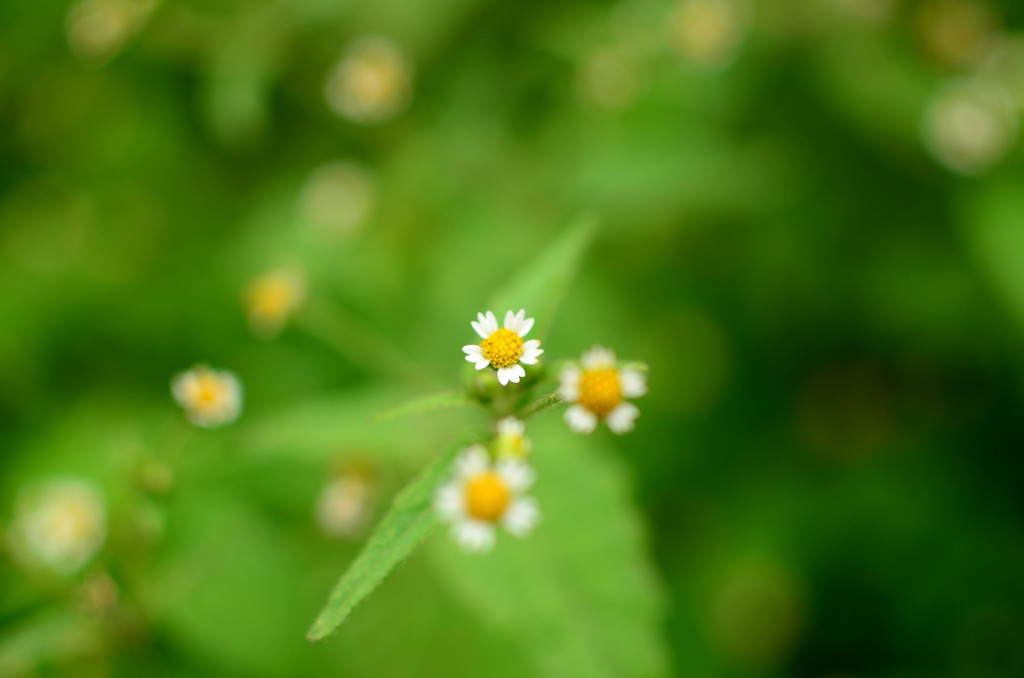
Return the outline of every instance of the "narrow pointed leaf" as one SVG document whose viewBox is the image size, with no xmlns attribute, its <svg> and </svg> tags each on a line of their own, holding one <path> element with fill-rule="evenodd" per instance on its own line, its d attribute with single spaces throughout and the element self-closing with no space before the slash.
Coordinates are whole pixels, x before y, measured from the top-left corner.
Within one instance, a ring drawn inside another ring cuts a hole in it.
<svg viewBox="0 0 1024 678">
<path fill-rule="evenodd" d="M 548 330 L 559 305 L 568 292 L 569 287 L 575 278 L 581 261 L 594 236 L 597 224 L 593 218 L 585 217 L 576 222 L 555 239 L 548 247 L 514 278 L 494 295 L 489 306 L 499 315 L 499 322 L 507 310 L 526 309 L 528 316 L 535 318 L 537 327 L 536 336 L 543 336 Z"/>
<path fill-rule="evenodd" d="M 337 583 L 327 603 L 306 635 L 311 640 L 321 640 L 334 631 L 349 615 L 354 607 L 364 599 L 421 544 L 438 523 L 431 505 L 435 490 L 447 473 L 458 445 L 442 455 L 396 497 L 390 510 L 372 534 L 363 550 Z"/>
</svg>

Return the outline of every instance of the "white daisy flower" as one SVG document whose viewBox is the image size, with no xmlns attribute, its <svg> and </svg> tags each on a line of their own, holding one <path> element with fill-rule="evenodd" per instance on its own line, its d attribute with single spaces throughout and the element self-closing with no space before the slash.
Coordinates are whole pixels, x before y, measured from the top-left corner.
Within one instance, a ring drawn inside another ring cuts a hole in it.
<svg viewBox="0 0 1024 678">
<path fill-rule="evenodd" d="M 226 370 L 214 370 L 204 365 L 199 365 L 176 376 L 172 382 L 172 393 L 179 405 L 184 408 L 190 421 L 198 426 L 209 428 L 214 428 L 233 422 L 240 414 L 242 407 L 242 385 L 234 374 Z"/>
<path fill-rule="evenodd" d="M 289 317 L 303 305 L 307 295 L 307 282 L 305 272 L 299 267 L 283 267 L 255 277 L 247 286 L 243 298 L 243 305 L 253 332 L 266 339 L 272 338 L 281 332 Z"/>
<path fill-rule="evenodd" d="M 16 516 L 10 528 L 10 541 L 15 552 L 28 564 L 42 566 L 64 575 L 74 574 L 92 560 L 102 547 L 107 537 L 107 510 L 101 493 L 94 485 L 81 479 L 67 478 L 52 480 L 41 486 L 22 493 L 19 498 Z"/>
<path fill-rule="evenodd" d="M 316 522 L 322 531 L 329 536 L 342 538 L 353 536 L 368 524 L 371 512 L 371 493 L 368 483 L 362 475 L 355 473 L 349 473 L 334 479 L 324 487 L 316 502 L 315 513 Z"/>
<path fill-rule="evenodd" d="M 511 416 L 497 421 L 497 436 L 493 444 L 493 448 L 498 459 L 527 459 L 532 451 L 532 441 L 525 436 L 525 423 L 515 417 Z"/>
<path fill-rule="evenodd" d="M 625 399 L 643 396 L 647 392 L 646 377 L 643 372 L 629 368 L 618 368 L 615 353 L 611 350 L 596 345 L 581 357 L 581 369 L 574 366 L 565 368 L 560 375 L 559 398 L 572 404 L 565 412 L 564 418 L 575 433 L 590 433 L 595 430 L 599 419 L 604 419 L 610 430 L 618 435 L 633 430 L 635 420 L 639 415 L 639 409 Z"/>
<path fill-rule="evenodd" d="M 523 337 L 527 335 L 534 325 L 534 318 L 525 318 L 525 310 L 521 309 L 517 314 L 510 310 L 506 313 L 504 327 L 499 329 L 497 321 L 493 313 L 489 311 L 484 314 L 478 313 L 478 322 L 471 322 L 471 326 L 483 340 L 480 344 L 463 346 L 467 361 L 474 363 L 477 371 L 490 365 L 496 369 L 499 382 L 504 386 L 509 382 L 517 383 L 526 375 L 522 365 L 534 365 L 543 351 L 538 340 L 523 341 Z"/>
<path fill-rule="evenodd" d="M 496 537 L 496 525 L 500 524 L 510 534 L 519 538 L 526 538 L 540 520 L 539 509 L 534 499 L 525 495 L 535 481 L 534 470 L 519 459 L 503 459 L 493 464 L 485 446 L 473 445 L 465 449 L 455 462 L 455 477 L 438 489 L 435 499 L 435 509 L 442 520 L 451 524 L 452 536 L 458 544 L 468 551 L 485 552 L 493 548 Z"/>
</svg>

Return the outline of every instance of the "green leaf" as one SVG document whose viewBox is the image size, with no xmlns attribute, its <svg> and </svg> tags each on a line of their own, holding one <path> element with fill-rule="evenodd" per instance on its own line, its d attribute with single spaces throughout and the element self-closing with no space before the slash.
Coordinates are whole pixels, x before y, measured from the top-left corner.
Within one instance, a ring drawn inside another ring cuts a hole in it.
<svg viewBox="0 0 1024 678">
<path fill-rule="evenodd" d="M 545 251 L 531 261 L 529 265 L 494 295 L 488 307 L 496 312 L 500 323 L 506 310 L 525 308 L 528 316 L 536 319 L 537 335 L 543 336 L 548 330 L 559 305 L 566 295 L 570 286 L 576 275 L 583 256 L 593 239 L 597 222 L 591 217 L 584 217 L 571 226 L 550 244 Z"/>
<path fill-rule="evenodd" d="M 487 625 L 520 644 L 534 664 L 537 675 L 554 677 L 583 676 L 590 678 L 656 677 L 667 673 L 667 654 L 661 639 L 662 592 L 648 556 L 643 524 L 631 503 L 626 469 L 600 445 L 600 436 L 584 438 L 570 434 L 556 416 L 535 423 L 530 434 L 539 444 L 533 458 L 539 478 L 535 493 L 542 509 L 542 522 L 530 539 L 520 541 L 502 534 L 494 552 L 484 557 L 465 554 L 448 540 L 436 540 L 425 552 L 453 593 Z"/>
<path fill-rule="evenodd" d="M 434 528 L 437 522 L 432 506 L 434 492 L 447 473 L 455 453 L 460 448 L 457 444 L 436 460 L 395 498 L 391 509 L 371 535 L 365 547 L 335 586 L 326 605 L 307 634 L 310 640 L 322 640 L 344 622 L 354 607 L 382 583 L 384 579 L 416 549 Z"/>
<path fill-rule="evenodd" d="M 471 397 L 463 391 L 448 391 L 434 394 L 412 400 L 399 406 L 375 415 L 374 420 L 381 421 L 400 418 L 433 411 L 467 406 L 476 404 L 476 400 Z"/>
</svg>

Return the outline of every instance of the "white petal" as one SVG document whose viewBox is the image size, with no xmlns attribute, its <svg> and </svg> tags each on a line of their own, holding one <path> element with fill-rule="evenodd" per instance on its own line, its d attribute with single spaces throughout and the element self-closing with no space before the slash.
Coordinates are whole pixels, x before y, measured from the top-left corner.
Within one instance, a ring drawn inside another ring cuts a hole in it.
<svg viewBox="0 0 1024 678">
<path fill-rule="evenodd" d="M 510 366 L 514 376 L 510 378 L 514 383 L 518 383 L 520 378 L 526 377 L 525 367 L 524 369 L 521 364 L 518 364 Z"/>
<path fill-rule="evenodd" d="M 511 435 L 522 436 L 525 432 L 525 423 L 513 416 L 510 416 L 497 421 L 497 432 L 499 436 L 504 435 Z"/>
<path fill-rule="evenodd" d="M 472 356 L 481 355 L 482 353 L 482 348 L 477 344 L 473 344 L 471 345 L 465 345 L 462 349 L 465 353 Z"/>
<path fill-rule="evenodd" d="M 459 518 L 464 515 L 464 492 L 460 483 L 452 481 L 442 486 L 436 492 L 434 506 L 436 511 L 443 520 L 449 522 Z"/>
<path fill-rule="evenodd" d="M 456 467 L 458 475 L 463 478 L 468 478 L 487 471 L 490 466 L 490 458 L 486 449 L 481 445 L 478 444 L 467 447 L 456 460 Z"/>
<path fill-rule="evenodd" d="M 497 379 L 502 386 L 506 386 L 511 378 L 510 368 L 505 367 L 497 369 Z"/>
<path fill-rule="evenodd" d="M 572 431 L 576 433 L 589 434 L 595 430 L 597 423 L 597 417 L 588 410 L 579 405 L 573 405 L 565 411 L 564 418 Z"/>
<path fill-rule="evenodd" d="M 518 333 L 520 337 L 525 337 L 531 330 L 535 322 L 534 318 L 524 318 L 520 323 Z M 525 311 L 521 311 L 525 315 Z"/>
<path fill-rule="evenodd" d="M 536 480 L 536 473 L 529 465 L 518 460 L 512 459 L 507 459 L 499 462 L 496 467 L 496 471 L 514 492 L 521 494 L 533 486 Z"/>
<path fill-rule="evenodd" d="M 580 370 L 574 367 L 566 367 L 561 372 L 559 377 L 560 383 L 558 392 L 559 398 L 565 402 L 577 402 L 579 395 L 579 383 L 581 376 Z"/>
<path fill-rule="evenodd" d="M 614 433 L 619 434 L 623 434 L 633 430 L 635 420 L 640 414 L 639 410 L 634 404 L 627 402 L 623 402 L 607 415 L 605 421 L 609 429 Z"/>
<path fill-rule="evenodd" d="M 487 311 L 485 316 L 482 321 L 483 329 L 487 331 L 489 336 L 499 329 L 498 323 L 492 311 Z"/>
<path fill-rule="evenodd" d="M 506 312 L 504 320 L 504 327 L 518 334 L 519 320 L 517 316 L 513 311 L 510 310 Z"/>
<path fill-rule="evenodd" d="M 476 370 L 480 370 L 485 368 L 489 366 L 490 364 L 489 360 L 485 357 L 481 356 L 476 362 L 475 367 Z"/>
<path fill-rule="evenodd" d="M 581 359 L 582 366 L 587 369 L 600 369 L 614 367 L 616 363 L 616 357 L 614 352 L 596 344 L 591 350 L 584 353 Z"/>
<path fill-rule="evenodd" d="M 453 526 L 453 535 L 461 547 L 468 551 L 480 553 L 489 551 L 493 548 L 495 540 L 495 530 L 492 524 L 485 522 L 473 520 L 467 520 Z"/>
<path fill-rule="evenodd" d="M 631 369 L 621 369 L 619 374 L 623 397 L 632 398 L 643 397 L 647 392 L 646 375 L 639 371 Z"/>
<path fill-rule="evenodd" d="M 485 331 L 485 330 L 482 322 L 471 321 L 471 325 L 474 330 L 480 337 L 486 339 L 491 335 Z"/>
<path fill-rule="evenodd" d="M 544 350 L 539 348 L 540 344 L 539 340 L 533 340 L 523 343 L 523 351 L 519 361 L 525 364 L 532 365 L 536 363 L 540 355 L 544 353 Z"/>
<path fill-rule="evenodd" d="M 535 499 L 528 497 L 522 497 L 513 502 L 502 518 L 502 526 L 512 535 L 519 538 L 526 538 L 540 521 L 540 511 Z"/>
</svg>

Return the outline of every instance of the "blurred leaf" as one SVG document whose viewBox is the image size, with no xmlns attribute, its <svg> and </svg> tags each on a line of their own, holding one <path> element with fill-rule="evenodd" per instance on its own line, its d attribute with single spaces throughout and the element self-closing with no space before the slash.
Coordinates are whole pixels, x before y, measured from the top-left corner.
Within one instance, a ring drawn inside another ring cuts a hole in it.
<svg viewBox="0 0 1024 678">
<path fill-rule="evenodd" d="M 489 307 L 496 313 L 500 323 L 508 310 L 526 309 L 528 317 L 536 318 L 537 335 L 544 336 L 548 330 L 559 305 L 567 293 L 569 287 L 576 275 L 581 261 L 594 236 L 596 229 L 596 220 L 590 217 L 583 217 L 559 236 L 539 255 L 515 277 L 492 297 Z"/>
<path fill-rule="evenodd" d="M 63 610 L 46 610 L 19 624 L 8 627 L 0 644 L 0 677 L 31 675 L 42 665 L 55 660 L 71 660 L 103 652 L 104 640 L 100 627 L 91 619 Z"/>
<path fill-rule="evenodd" d="M 442 578 L 469 609 L 476 610 L 486 623 L 521 643 L 531 657 L 539 676 L 585 676 L 589 678 L 664 675 L 668 669 L 665 649 L 660 639 L 661 593 L 646 552 L 641 521 L 630 503 L 624 468 L 597 445 L 598 437 L 584 438 L 570 434 L 556 417 L 537 423 L 530 433 L 539 444 L 534 459 L 539 478 L 536 495 L 543 511 L 543 522 L 528 540 L 500 539 L 494 553 L 484 557 L 468 556 L 447 540 L 433 545 L 427 551 Z"/>
<path fill-rule="evenodd" d="M 413 400 L 397 407 L 380 413 L 374 417 L 374 421 L 381 421 L 400 418 L 433 411 L 472 405 L 477 402 L 466 393 L 459 391 L 434 394 Z"/>
<path fill-rule="evenodd" d="M 348 452 L 382 454 L 392 453 L 402 460 L 419 459 L 427 452 L 438 449 L 458 431 L 481 421 L 482 413 L 470 408 L 452 409 L 436 412 L 433 416 L 419 420 L 414 425 L 396 426 L 374 422 L 377 413 L 394 407 L 394 403 L 409 399 L 413 395 L 407 387 L 385 385 L 317 397 L 286 407 L 275 413 L 265 415 L 243 433 L 242 439 L 247 449 L 257 454 L 322 459 L 328 459 Z"/>
<path fill-rule="evenodd" d="M 156 569 L 142 581 L 139 593 L 158 630 L 179 650 L 241 675 L 275 677 L 302 674 L 302 662 L 310 662 L 313 656 L 299 638 L 307 605 L 295 585 L 306 577 L 299 530 L 277 526 L 235 491 L 197 486 L 178 495 L 168 514 L 168 529 Z"/>
<path fill-rule="evenodd" d="M 983 192 L 971 206 L 963 226 L 968 244 L 1001 298 L 1018 324 L 1024 327 L 1024 268 L 1021 263 L 1021 254 L 1024 250 L 1024 223 L 1021 218 L 1023 203 L 1018 182 Z"/>
<path fill-rule="evenodd" d="M 454 446 L 442 455 L 396 497 L 390 510 L 369 538 L 366 546 L 334 588 L 326 605 L 307 634 L 310 641 L 323 639 L 343 623 L 355 606 L 364 599 L 403 561 L 410 555 L 429 534 L 437 523 L 432 507 L 434 493 L 440 481 L 449 470 L 449 466 L 458 446 Z"/>
</svg>

